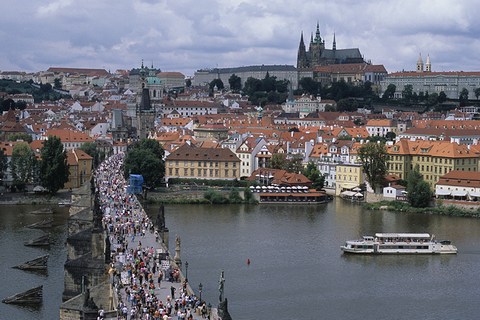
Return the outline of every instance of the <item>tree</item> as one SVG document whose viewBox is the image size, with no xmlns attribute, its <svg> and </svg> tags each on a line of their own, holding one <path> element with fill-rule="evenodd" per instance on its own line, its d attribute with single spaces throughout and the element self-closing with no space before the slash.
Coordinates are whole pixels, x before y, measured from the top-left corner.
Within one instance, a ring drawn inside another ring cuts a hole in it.
<svg viewBox="0 0 480 320">
<path fill-rule="evenodd" d="M 275 91 L 276 89 L 275 85 L 276 83 L 276 77 L 274 76 L 270 76 L 268 70 L 263 80 L 261 80 L 262 84 L 262 87 L 263 91 L 270 92 Z"/>
<path fill-rule="evenodd" d="M 303 163 L 303 156 L 299 154 L 295 154 L 291 156 L 290 159 L 287 159 L 287 166 L 285 170 L 291 173 L 300 173 L 302 172 L 304 167 L 302 161 Z"/>
<path fill-rule="evenodd" d="M 131 146 L 127 153 L 124 164 L 124 174 L 127 180 L 130 174 L 139 174 L 143 176 L 144 184 L 147 189 L 156 187 L 162 182 L 165 172 L 165 167 L 163 159 L 164 151 L 158 142 L 158 141 L 151 139 L 144 139 L 138 142 L 137 142 Z"/>
<path fill-rule="evenodd" d="M 460 93 L 459 98 L 460 104 L 463 105 L 468 101 L 469 91 L 465 88 L 463 88 Z"/>
<path fill-rule="evenodd" d="M 325 181 L 325 177 L 324 176 L 320 174 L 320 172 L 317 167 L 313 161 L 309 161 L 303 172 L 304 175 L 311 181 L 312 181 L 312 187 L 318 190 L 322 189 L 324 186 Z"/>
<path fill-rule="evenodd" d="M 3 150 L 3 149 L 0 148 L 0 185 L 4 183 L 3 182 L 4 174 L 8 166 L 7 162 L 7 158 Z"/>
<path fill-rule="evenodd" d="M 191 78 L 190 80 L 189 78 L 185 80 L 185 84 L 187 88 L 190 88 L 192 84 Z"/>
<path fill-rule="evenodd" d="M 262 91 L 262 81 L 258 79 L 252 77 L 248 77 L 245 83 L 243 90 L 246 95 L 250 96 L 254 94 L 255 92 Z"/>
<path fill-rule="evenodd" d="M 16 105 L 16 109 L 23 110 L 25 110 L 27 106 L 27 104 L 24 100 L 20 100 L 18 101 L 17 101 Z"/>
<path fill-rule="evenodd" d="M 218 90 L 222 90 L 224 89 L 224 85 L 222 80 L 220 79 L 215 79 L 211 81 L 209 85 L 210 90 L 213 91 L 215 86 L 216 86 Z"/>
<path fill-rule="evenodd" d="M 315 95 L 318 93 L 319 89 L 319 83 L 313 80 L 313 78 L 309 77 L 302 77 L 299 82 L 299 86 L 303 89 L 304 93 L 309 93 L 307 94 Z"/>
<path fill-rule="evenodd" d="M 230 88 L 232 91 L 237 92 L 241 90 L 241 78 L 238 76 L 234 74 L 232 74 L 228 80 Z"/>
<path fill-rule="evenodd" d="M 480 95 L 480 86 L 478 89 L 477 87 L 474 91 L 475 96 L 477 100 L 479 99 Z"/>
<path fill-rule="evenodd" d="M 407 199 L 411 206 L 420 208 L 429 206 L 430 201 L 432 197 L 432 192 L 428 183 L 424 181 L 422 176 L 419 171 L 418 165 L 407 175 Z"/>
<path fill-rule="evenodd" d="M 273 154 L 269 163 L 268 167 L 272 169 L 278 169 L 285 170 L 287 166 L 287 163 L 286 154 L 282 153 L 276 153 L 274 154 Z"/>
<path fill-rule="evenodd" d="M 385 177 L 387 170 L 387 152 L 384 144 L 380 143 L 368 142 L 360 147 L 358 151 L 359 158 L 363 168 L 363 170 L 367 180 L 374 191 L 375 192 L 377 188 L 383 185 Z"/>
<path fill-rule="evenodd" d="M 9 141 L 15 141 L 22 140 L 27 142 L 30 143 L 32 142 L 32 136 L 27 133 L 17 133 L 10 135 L 8 138 Z"/>
<path fill-rule="evenodd" d="M 427 99 L 427 104 L 431 106 L 433 106 L 437 104 L 439 100 L 439 95 L 435 92 L 431 94 L 430 94 Z"/>
<path fill-rule="evenodd" d="M 7 111 L 11 109 L 15 109 L 16 105 L 15 101 L 13 99 L 9 98 L 4 100 L 3 100 L 1 104 L 1 111 L 3 112 Z"/>
<path fill-rule="evenodd" d="M 357 111 L 358 107 L 358 102 L 354 99 L 342 99 L 337 102 L 337 111 L 340 112 L 353 112 Z"/>
<path fill-rule="evenodd" d="M 394 94 L 396 90 L 396 86 L 393 84 L 389 84 L 387 88 L 384 92 L 383 97 L 383 99 L 392 99 L 394 98 Z"/>
<path fill-rule="evenodd" d="M 405 101 L 407 104 L 411 102 L 411 101 L 414 96 L 413 90 L 413 86 L 410 84 L 406 84 L 408 85 L 405 85 L 403 90 L 402 91 L 402 96 Z"/>
<path fill-rule="evenodd" d="M 12 155 L 10 163 L 10 168 L 12 175 L 13 181 L 13 185 L 19 190 L 24 190 L 27 184 L 32 181 L 32 176 L 34 167 L 35 159 L 35 155 L 33 151 L 30 146 L 25 142 L 15 144 L 12 151 Z"/>
<path fill-rule="evenodd" d="M 390 141 L 394 141 L 396 137 L 396 134 L 392 131 L 390 131 L 386 133 L 385 138 Z"/>
<path fill-rule="evenodd" d="M 69 175 L 69 167 L 67 161 L 67 154 L 60 139 L 55 136 L 49 136 L 41 150 L 40 177 L 42 184 L 51 194 L 55 194 L 59 190 L 64 187 L 64 184 L 68 181 Z"/>
<path fill-rule="evenodd" d="M 62 84 L 60 79 L 59 78 L 55 78 L 54 81 L 54 88 L 57 89 L 62 89 Z"/>
<path fill-rule="evenodd" d="M 438 102 L 441 103 L 446 102 L 447 98 L 447 97 L 444 91 L 441 91 L 439 94 L 438 98 Z"/>
</svg>

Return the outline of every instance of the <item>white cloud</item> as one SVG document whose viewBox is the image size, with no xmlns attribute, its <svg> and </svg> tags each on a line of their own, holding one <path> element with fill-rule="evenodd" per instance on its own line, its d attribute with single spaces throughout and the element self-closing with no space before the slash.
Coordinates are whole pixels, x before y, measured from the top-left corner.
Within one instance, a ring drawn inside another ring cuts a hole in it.
<svg viewBox="0 0 480 320">
<path fill-rule="evenodd" d="M 58 0 L 56 1 L 50 2 L 49 4 L 41 6 L 38 7 L 38 11 L 37 11 L 39 16 L 45 16 L 56 13 L 58 11 L 65 8 L 69 7 L 73 2 L 73 0 Z"/>
</svg>

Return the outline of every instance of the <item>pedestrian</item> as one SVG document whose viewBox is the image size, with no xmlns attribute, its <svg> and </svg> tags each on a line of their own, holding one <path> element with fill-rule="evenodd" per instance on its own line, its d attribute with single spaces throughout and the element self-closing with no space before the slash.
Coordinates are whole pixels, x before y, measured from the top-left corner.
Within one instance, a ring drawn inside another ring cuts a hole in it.
<svg viewBox="0 0 480 320">
<path fill-rule="evenodd" d="M 172 299 L 175 299 L 175 294 L 176 288 L 173 286 L 172 285 L 170 289 L 171 291 L 171 295 Z"/>
</svg>

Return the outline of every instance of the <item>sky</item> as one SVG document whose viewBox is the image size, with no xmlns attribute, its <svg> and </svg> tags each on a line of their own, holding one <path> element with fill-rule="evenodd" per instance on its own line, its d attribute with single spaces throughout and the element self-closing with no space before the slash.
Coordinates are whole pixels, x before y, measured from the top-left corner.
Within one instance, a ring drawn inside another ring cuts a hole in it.
<svg viewBox="0 0 480 320">
<path fill-rule="evenodd" d="M 333 1 L 311 0 L 294 1 L 286 0 L 70 0 L 3 0 L 0 5 L 2 14 L 0 21 L 0 71 L 44 71 L 51 67 L 102 68 L 112 72 L 118 69 L 140 68 L 143 59 L 145 64 L 166 71 L 179 71 L 191 77 L 197 69 L 234 67 L 266 64 L 295 65 L 300 36 L 303 31 L 307 47 L 318 22 L 326 47 L 331 49 L 335 32 L 337 49 L 359 48 L 365 59 L 375 64 L 383 64 L 388 72 L 414 70 L 420 53 L 424 61 L 429 54 L 433 71 L 480 71 L 480 7 L 475 0 L 340 0 Z"/>
</svg>

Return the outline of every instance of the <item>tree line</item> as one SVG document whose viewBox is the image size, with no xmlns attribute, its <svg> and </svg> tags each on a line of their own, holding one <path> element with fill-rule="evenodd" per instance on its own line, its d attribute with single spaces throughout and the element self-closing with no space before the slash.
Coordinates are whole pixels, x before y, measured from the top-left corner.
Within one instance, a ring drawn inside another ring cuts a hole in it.
<svg viewBox="0 0 480 320">
<path fill-rule="evenodd" d="M 3 150 L 0 150 L 0 177 L 4 182 L 5 174 L 9 168 L 12 178 L 11 191 L 24 191 L 27 185 L 32 183 L 43 186 L 49 193 L 54 194 L 60 190 L 68 180 L 69 176 L 69 167 L 67 161 L 67 155 L 61 142 L 58 137 L 50 136 L 44 143 L 38 158 L 27 142 L 20 142 L 15 144 L 12 150 L 11 158 L 9 162 Z"/>
</svg>

